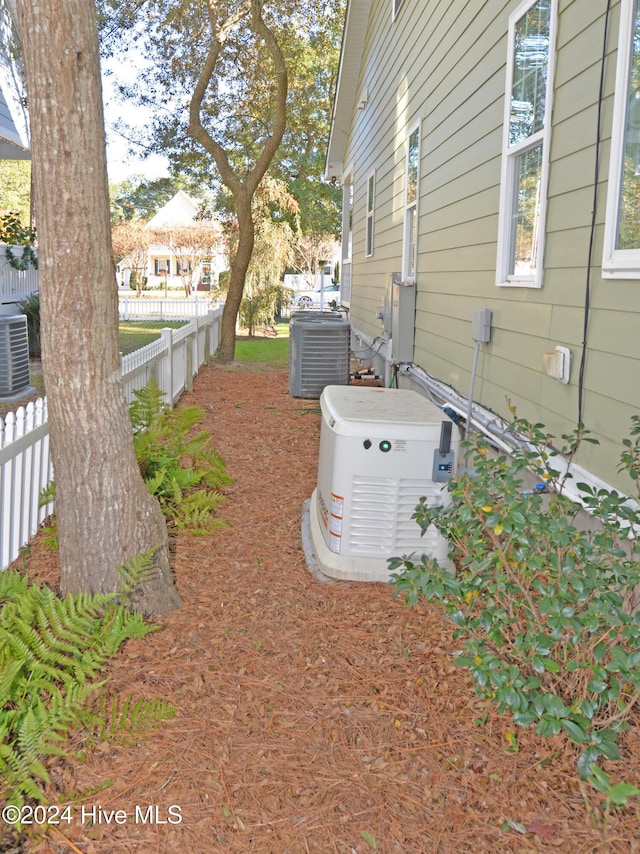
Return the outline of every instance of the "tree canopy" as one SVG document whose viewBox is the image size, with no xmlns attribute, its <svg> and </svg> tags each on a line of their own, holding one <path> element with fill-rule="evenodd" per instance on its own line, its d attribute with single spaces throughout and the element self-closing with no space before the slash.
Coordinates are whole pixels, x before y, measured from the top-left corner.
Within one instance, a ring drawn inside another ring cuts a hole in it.
<svg viewBox="0 0 640 854">
<path fill-rule="evenodd" d="M 189 106 L 197 82 L 206 63 L 213 30 L 219 32 L 225 48 L 217 60 L 215 77 L 210 81 L 201 105 L 203 125 L 226 151 L 230 162 L 243 177 L 270 129 L 273 82 L 269 59 L 246 22 L 251 0 L 145 0 L 134 5 L 125 0 L 99 0 L 103 53 L 138 57 L 136 81 L 116 80 L 116 85 L 126 102 L 147 106 L 153 115 L 152 124 L 143 131 L 146 150 L 167 156 L 177 171 L 220 182 L 209 159 L 188 134 Z M 329 128 L 332 90 L 337 73 L 345 1 L 333 0 L 320 4 L 307 0 L 260 0 L 258 5 L 265 20 L 273 29 L 285 59 L 288 74 L 287 129 L 271 169 L 288 184 L 322 177 Z"/>
<path fill-rule="evenodd" d="M 0 214 L 15 212 L 23 226 L 30 226 L 31 187 L 31 162 L 27 160 L 0 160 Z"/>
<path fill-rule="evenodd" d="M 231 321 L 226 315 L 237 311 L 254 244 L 253 196 L 268 170 L 299 202 L 294 227 L 318 234 L 339 233 L 339 200 L 335 189 L 322 180 L 325 146 L 329 131 L 331 90 L 337 71 L 344 0 L 331 0 L 320 5 L 309 0 L 148 0 L 133 6 L 123 0 L 99 0 L 104 50 L 141 56 L 139 77 L 133 85 L 121 84 L 122 96 L 149 107 L 154 118 L 146 131 L 150 150 L 167 155 L 175 171 L 186 174 L 226 196 L 238 225 L 237 251 L 231 262 L 231 278 L 223 322 L 221 356 L 225 361 L 233 357 Z M 288 210 L 272 211 L 276 220 L 292 216 Z"/>
</svg>

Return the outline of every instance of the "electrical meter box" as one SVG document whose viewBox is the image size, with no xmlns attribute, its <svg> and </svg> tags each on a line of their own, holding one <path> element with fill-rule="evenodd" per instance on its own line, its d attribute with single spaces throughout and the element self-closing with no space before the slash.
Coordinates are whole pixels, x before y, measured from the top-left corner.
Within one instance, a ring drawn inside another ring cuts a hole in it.
<svg viewBox="0 0 640 854">
<path fill-rule="evenodd" d="M 328 576 L 348 580 L 389 581 L 388 559 L 413 553 L 429 555 L 450 568 L 448 542 L 432 527 L 422 536 L 417 522 L 411 518 L 422 497 L 429 506 L 439 506 L 449 501 L 445 480 L 451 478 L 460 438 L 451 439 L 451 423 L 438 407 L 415 391 L 374 387 L 329 386 L 323 390 L 320 401 L 322 415 L 317 484 L 310 503 L 310 526 L 312 545 L 320 569 Z"/>
<path fill-rule="evenodd" d="M 415 281 L 409 280 L 393 280 L 391 286 L 391 355 L 393 363 L 409 362 L 413 361 L 415 321 L 416 293 Z"/>
<path fill-rule="evenodd" d="M 401 272 L 394 272 L 389 275 L 386 288 L 383 313 L 384 329 L 385 334 L 390 338 L 392 334 L 392 310 L 394 294 L 394 285 L 398 285 L 402 280 Z"/>
</svg>

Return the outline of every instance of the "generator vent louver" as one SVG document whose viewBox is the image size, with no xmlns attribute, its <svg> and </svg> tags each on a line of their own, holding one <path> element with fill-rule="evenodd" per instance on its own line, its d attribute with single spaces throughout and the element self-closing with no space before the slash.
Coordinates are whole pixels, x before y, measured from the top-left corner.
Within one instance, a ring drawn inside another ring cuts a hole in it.
<svg viewBox="0 0 640 854">
<path fill-rule="evenodd" d="M 383 558 L 391 554 L 400 555 L 418 551 L 432 550 L 436 543 L 436 532 L 431 528 L 421 538 L 419 526 L 412 517 L 421 498 L 426 497 L 428 506 L 439 506 L 443 499 L 441 485 L 426 485 L 424 479 L 398 479 L 354 476 L 352 480 L 351 509 L 348 528 L 342 532 L 343 542 L 352 553 L 370 555 L 378 550 Z"/>
<path fill-rule="evenodd" d="M 0 316 L 0 397 L 10 397 L 19 393 L 28 387 L 30 382 L 29 365 L 29 355 L 27 325 L 27 315 L 11 315 L 9 316 Z"/>
</svg>

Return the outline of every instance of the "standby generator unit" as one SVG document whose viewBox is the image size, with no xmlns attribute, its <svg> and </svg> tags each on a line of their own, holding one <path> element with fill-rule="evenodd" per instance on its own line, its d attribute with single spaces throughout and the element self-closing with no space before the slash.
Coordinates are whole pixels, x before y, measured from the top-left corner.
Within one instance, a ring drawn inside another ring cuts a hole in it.
<svg viewBox="0 0 640 854">
<path fill-rule="evenodd" d="M 320 401 L 322 415 L 317 484 L 310 501 L 309 522 L 311 544 L 320 572 L 333 578 L 361 581 L 389 581 L 388 559 L 413 553 L 429 555 L 452 568 L 448 558 L 448 542 L 431 527 L 422 538 L 417 521 L 411 518 L 421 498 L 425 497 L 428 507 L 444 504 L 448 499 L 446 484 L 454 472 L 459 443 L 451 422 L 439 408 L 417 392 L 399 389 L 330 385 L 323 390 Z"/>
</svg>

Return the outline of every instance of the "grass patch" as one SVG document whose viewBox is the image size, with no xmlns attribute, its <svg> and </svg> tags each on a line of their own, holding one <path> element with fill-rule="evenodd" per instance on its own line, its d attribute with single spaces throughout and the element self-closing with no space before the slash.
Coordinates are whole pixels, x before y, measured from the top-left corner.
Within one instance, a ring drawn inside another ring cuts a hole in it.
<svg viewBox="0 0 640 854">
<path fill-rule="evenodd" d="M 239 336 L 236 342 L 235 355 L 236 361 L 250 363 L 265 363 L 285 366 L 288 362 L 289 330 L 289 320 L 275 324 L 275 336 L 271 337 L 261 336 L 250 338 Z M 128 321 L 119 323 L 119 334 L 120 348 L 123 356 L 145 346 L 158 338 L 162 329 L 168 327 L 176 329 L 184 325 L 188 321 Z"/>
<path fill-rule="evenodd" d="M 276 324 L 276 337 L 237 338 L 235 350 L 235 360 L 242 362 L 262 362 L 285 366 L 288 362 L 289 332 L 289 321 Z"/>
<path fill-rule="evenodd" d="M 119 323 L 119 334 L 120 350 L 124 356 L 149 344 L 159 338 L 161 330 L 168 327 L 177 329 L 185 325 L 189 321 L 125 321 Z"/>
</svg>

